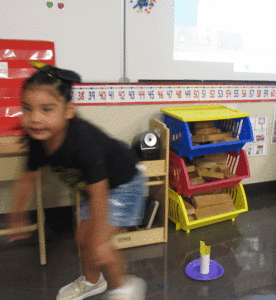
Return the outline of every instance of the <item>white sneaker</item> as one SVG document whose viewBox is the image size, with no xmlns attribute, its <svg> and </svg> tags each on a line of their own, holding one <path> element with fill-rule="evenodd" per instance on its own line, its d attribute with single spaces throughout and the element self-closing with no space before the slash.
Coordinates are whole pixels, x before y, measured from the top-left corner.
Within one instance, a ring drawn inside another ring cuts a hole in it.
<svg viewBox="0 0 276 300">
<path fill-rule="evenodd" d="M 84 276 L 79 277 L 78 279 L 62 288 L 60 290 L 56 298 L 58 300 L 81 300 L 94 295 L 104 292 L 107 288 L 107 283 L 102 274 L 101 272 L 98 282 L 94 284 L 92 284 L 86 281 Z"/>
<path fill-rule="evenodd" d="M 121 287 L 114 290 L 109 291 L 104 295 L 102 299 L 105 300 L 141 300 L 145 299 L 146 295 L 146 283 L 143 279 L 133 276 L 127 276 L 126 279 L 126 283 Z"/>
</svg>

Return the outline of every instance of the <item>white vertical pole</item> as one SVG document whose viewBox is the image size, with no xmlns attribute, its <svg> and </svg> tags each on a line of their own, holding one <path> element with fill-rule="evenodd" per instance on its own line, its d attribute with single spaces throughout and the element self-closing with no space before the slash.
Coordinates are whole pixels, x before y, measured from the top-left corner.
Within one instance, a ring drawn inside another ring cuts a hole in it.
<svg viewBox="0 0 276 300">
<path fill-rule="evenodd" d="M 126 73 L 126 0 L 121 0 L 121 73 L 121 77 L 119 81 L 122 82 L 128 82 L 131 81 L 127 78 Z"/>
</svg>

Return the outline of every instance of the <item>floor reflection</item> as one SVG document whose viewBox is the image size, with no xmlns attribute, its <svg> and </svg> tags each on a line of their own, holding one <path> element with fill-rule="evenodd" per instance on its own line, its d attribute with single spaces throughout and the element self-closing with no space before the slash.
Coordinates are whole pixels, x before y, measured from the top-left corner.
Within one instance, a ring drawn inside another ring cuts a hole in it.
<svg viewBox="0 0 276 300">
<path fill-rule="evenodd" d="M 276 300 L 275 254 L 276 246 L 275 242 L 276 228 L 275 220 L 276 210 L 275 196 L 262 196 L 258 194 L 255 198 L 251 196 L 251 203 L 249 212 L 239 215 L 234 223 L 228 221 L 196 229 L 187 234 L 183 231 L 176 231 L 173 223 L 169 221 L 169 240 L 167 244 L 158 244 L 128 249 L 123 251 L 127 261 L 129 271 L 135 275 L 143 277 L 148 283 L 147 299 L 158 300 L 186 300 L 217 299 L 230 300 L 234 299 L 249 300 Z M 50 224 L 46 226 L 47 246 L 47 266 L 40 267 L 39 263 L 37 239 L 34 235 L 31 240 L 20 244 L 6 245 L 4 241 L 0 241 L 0 249 L 1 263 L 0 272 L 1 280 L 0 299 L 7 300 L 49 300 L 54 299 L 60 287 L 64 286 L 78 277 L 81 271 L 77 250 L 73 236 L 72 224 Z M 205 241 L 206 245 L 211 246 L 211 259 L 217 261 L 224 269 L 224 275 L 214 281 L 199 281 L 193 280 L 186 276 L 185 271 L 187 264 L 200 257 L 199 246 L 201 241 Z M 102 296 L 96 296 L 88 299 L 100 300 Z M 254 209 L 254 200 L 256 204 Z"/>
</svg>

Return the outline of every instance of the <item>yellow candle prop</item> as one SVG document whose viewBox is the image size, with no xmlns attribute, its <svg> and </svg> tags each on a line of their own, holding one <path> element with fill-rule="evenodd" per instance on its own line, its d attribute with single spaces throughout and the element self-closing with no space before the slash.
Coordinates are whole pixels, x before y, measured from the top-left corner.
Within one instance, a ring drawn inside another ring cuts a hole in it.
<svg viewBox="0 0 276 300">
<path fill-rule="evenodd" d="M 204 241 L 200 241 L 200 253 L 203 255 L 209 255 L 211 250 L 211 246 L 206 246 Z"/>
<path fill-rule="evenodd" d="M 210 246 L 206 246 L 204 241 L 200 241 L 200 270 L 201 274 L 207 274 L 209 273 L 210 257 L 211 248 Z"/>
</svg>

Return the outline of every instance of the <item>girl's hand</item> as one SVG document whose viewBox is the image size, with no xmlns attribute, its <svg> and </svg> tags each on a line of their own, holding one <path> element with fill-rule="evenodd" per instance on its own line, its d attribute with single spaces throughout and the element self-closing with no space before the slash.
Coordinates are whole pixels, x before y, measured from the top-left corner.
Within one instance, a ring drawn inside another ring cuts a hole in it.
<svg viewBox="0 0 276 300">
<path fill-rule="evenodd" d="M 7 229 L 12 229 L 24 227 L 30 225 L 28 217 L 28 213 L 27 211 L 30 205 L 30 196 L 33 190 L 34 186 L 35 180 L 39 174 L 38 171 L 26 171 L 20 175 L 19 179 L 15 181 L 14 190 L 14 197 L 11 209 L 11 211 L 15 211 L 17 213 L 10 213 L 7 218 L 6 225 Z M 29 231 L 21 233 L 13 234 L 9 236 L 9 241 L 13 241 L 28 238 L 30 235 Z"/>
<path fill-rule="evenodd" d="M 27 213 L 23 212 L 24 213 L 13 213 L 8 215 L 6 223 L 6 228 L 9 229 L 14 229 L 29 226 L 30 224 L 29 217 L 28 219 Z M 28 232 L 21 232 L 23 233 L 12 234 L 8 237 L 8 241 L 11 242 L 28 238 L 32 235 Z"/>
</svg>

